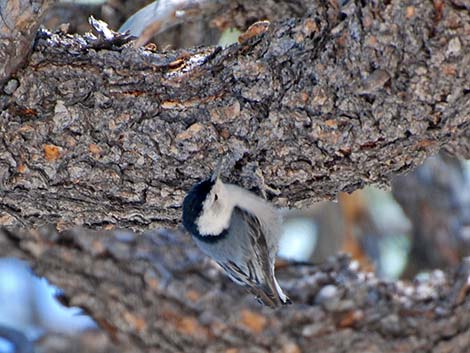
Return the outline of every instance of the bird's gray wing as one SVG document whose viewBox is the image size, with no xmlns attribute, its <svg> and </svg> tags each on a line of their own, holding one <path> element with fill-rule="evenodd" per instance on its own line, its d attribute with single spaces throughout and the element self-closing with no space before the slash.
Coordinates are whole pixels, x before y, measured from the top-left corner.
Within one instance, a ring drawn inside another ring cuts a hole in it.
<svg viewBox="0 0 470 353">
<path fill-rule="evenodd" d="M 241 259 L 236 263 L 232 261 L 217 262 L 236 283 L 249 287 L 255 295 L 259 297 L 266 305 L 273 306 L 277 306 L 279 301 L 279 297 L 275 286 L 273 266 L 266 238 L 265 229 L 258 218 L 252 213 L 238 207 L 235 207 L 232 219 L 238 220 L 231 223 L 231 227 L 236 227 L 238 232 L 241 232 L 246 235 L 245 239 L 240 240 L 245 241 L 243 254 Z"/>
</svg>

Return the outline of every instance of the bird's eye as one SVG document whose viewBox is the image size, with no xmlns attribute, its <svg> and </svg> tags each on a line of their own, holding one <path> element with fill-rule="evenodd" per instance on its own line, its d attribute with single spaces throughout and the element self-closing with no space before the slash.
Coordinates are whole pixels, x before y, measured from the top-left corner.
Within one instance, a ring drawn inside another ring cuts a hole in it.
<svg viewBox="0 0 470 353">
<path fill-rule="evenodd" d="M 219 195 L 215 194 L 214 199 L 214 201 L 217 201 L 218 200 L 218 196 Z"/>
</svg>

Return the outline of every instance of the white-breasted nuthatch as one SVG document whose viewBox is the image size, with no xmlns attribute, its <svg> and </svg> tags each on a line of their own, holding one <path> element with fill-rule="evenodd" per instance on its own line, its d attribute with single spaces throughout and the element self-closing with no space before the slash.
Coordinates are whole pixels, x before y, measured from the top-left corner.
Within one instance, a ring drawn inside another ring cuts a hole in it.
<svg viewBox="0 0 470 353">
<path fill-rule="evenodd" d="M 183 225 L 191 233 L 194 240 L 200 249 L 219 264 L 230 278 L 236 283 L 246 287 L 260 300 L 266 305 L 274 308 L 291 302 L 280 287 L 274 275 L 274 266 L 280 235 L 282 218 L 280 212 L 266 201 L 252 193 L 236 185 L 223 183 L 219 177 L 221 162 L 211 177 L 193 186 L 186 196 L 183 203 Z"/>
</svg>

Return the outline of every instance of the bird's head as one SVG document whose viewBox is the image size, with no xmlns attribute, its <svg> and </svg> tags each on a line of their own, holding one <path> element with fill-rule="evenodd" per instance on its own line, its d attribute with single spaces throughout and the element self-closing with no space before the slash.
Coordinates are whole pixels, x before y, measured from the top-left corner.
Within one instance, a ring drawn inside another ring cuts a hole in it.
<svg viewBox="0 0 470 353">
<path fill-rule="evenodd" d="M 196 236 L 218 236 L 228 228 L 231 214 L 230 201 L 226 194 L 226 190 L 224 185 L 220 178 L 220 164 L 214 172 L 212 176 L 194 185 L 187 194 L 183 202 L 183 224 L 188 231 Z"/>
</svg>

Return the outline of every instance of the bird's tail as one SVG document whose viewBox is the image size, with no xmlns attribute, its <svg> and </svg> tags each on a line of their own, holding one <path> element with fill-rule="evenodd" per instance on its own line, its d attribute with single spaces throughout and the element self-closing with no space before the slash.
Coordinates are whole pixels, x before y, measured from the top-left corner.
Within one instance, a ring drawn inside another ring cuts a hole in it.
<svg viewBox="0 0 470 353">
<path fill-rule="evenodd" d="M 284 306 L 285 305 L 292 304 L 292 302 L 289 298 L 283 291 L 279 284 L 278 285 L 277 279 L 273 276 L 274 283 L 277 295 Z"/>
<path fill-rule="evenodd" d="M 267 281 L 270 282 L 252 289 L 256 296 L 263 304 L 268 306 L 272 308 L 277 308 L 283 305 L 293 304 L 292 302 L 279 285 L 273 273 Z"/>
</svg>

